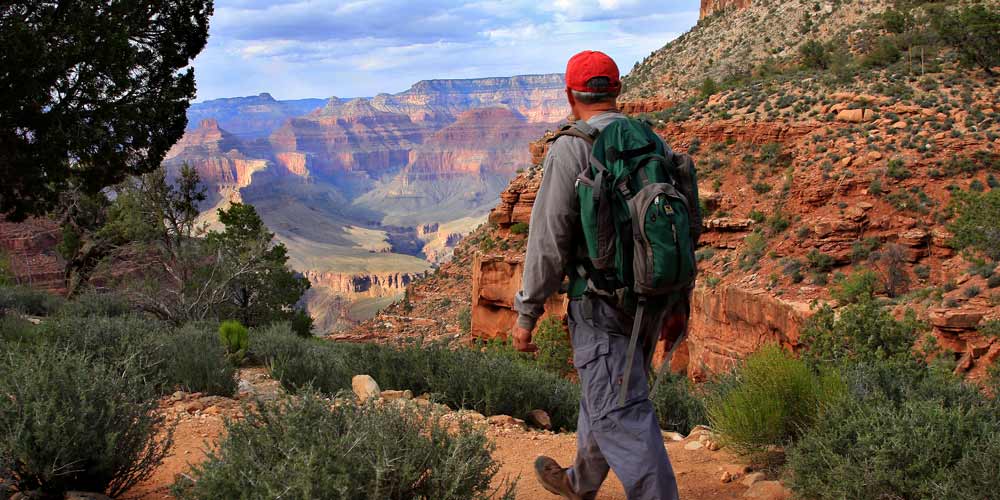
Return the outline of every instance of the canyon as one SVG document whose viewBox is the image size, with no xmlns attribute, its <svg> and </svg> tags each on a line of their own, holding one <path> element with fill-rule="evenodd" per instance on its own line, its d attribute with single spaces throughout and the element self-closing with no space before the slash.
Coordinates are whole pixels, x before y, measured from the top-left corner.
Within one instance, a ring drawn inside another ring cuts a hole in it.
<svg viewBox="0 0 1000 500">
<path fill-rule="evenodd" d="M 531 157 L 523 145 L 564 119 L 568 111 L 564 101 L 562 74 L 458 80 L 420 81 L 404 92 L 366 97 L 278 101 L 268 94 L 195 103 L 189 110 L 189 128 L 163 161 L 169 175 L 174 177 L 185 164 L 195 169 L 209 192 L 202 219 L 211 224 L 216 210 L 232 202 L 252 203 L 289 252 L 291 265 L 314 283 L 305 300 L 321 334 L 351 326 L 357 316 L 346 313 L 355 303 L 398 298 L 411 280 L 448 258 L 461 238 L 481 223 L 514 173 L 529 166 Z"/>
</svg>

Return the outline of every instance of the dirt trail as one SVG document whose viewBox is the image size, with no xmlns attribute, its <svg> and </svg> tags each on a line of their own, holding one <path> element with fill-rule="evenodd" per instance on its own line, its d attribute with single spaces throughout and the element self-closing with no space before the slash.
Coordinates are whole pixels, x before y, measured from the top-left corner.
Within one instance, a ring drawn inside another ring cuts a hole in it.
<svg viewBox="0 0 1000 500">
<path fill-rule="evenodd" d="M 172 500 L 169 490 L 177 475 L 187 473 L 193 464 L 203 461 L 206 448 L 218 442 L 224 430 L 224 418 L 239 418 L 240 410 L 238 400 L 192 395 L 179 395 L 163 400 L 160 411 L 171 421 L 177 422 L 171 454 L 150 479 L 138 486 L 125 497 L 130 500 Z M 561 434 L 508 427 L 488 426 L 487 431 L 496 446 L 494 457 L 502 465 L 494 483 L 498 485 L 505 479 L 517 480 L 517 500 L 558 500 L 537 484 L 532 471 L 533 462 L 538 455 L 549 455 L 565 466 L 571 463 L 575 453 L 575 434 Z M 685 445 L 698 439 L 691 437 L 684 441 L 667 441 L 667 448 L 679 483 L 681 498 L 688 500 L 727 499 L 740 497 L 748 489 L 737 481 L 723 483 L 720 479 L 725 472 L 738 476 L 744 465 L 724 450 L 710 451 L 706 449 L 686 450 Z M 269 379 L 261 369 L 242 370 L 242 388 L 250 387 L 256 397 L 275 397 L 280 390 L 275 382 Z M 598 497 L 599 500 L 625 500 L 621 484 L 612 473 Z"/>
</svg>

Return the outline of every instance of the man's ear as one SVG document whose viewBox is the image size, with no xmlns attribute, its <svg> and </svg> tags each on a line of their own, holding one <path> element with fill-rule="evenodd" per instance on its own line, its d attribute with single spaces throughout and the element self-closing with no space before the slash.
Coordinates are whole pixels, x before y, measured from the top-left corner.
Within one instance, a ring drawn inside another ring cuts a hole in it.
<svg viewBox="0 0 1000 500">
<path fill-rule="evenodd" d="M 566 92 L 567 99 L 571 109 L 571 113 L 576 116 L 576 103 L 573 94 L 572 90 L 567 87 Z"/>
</svg>

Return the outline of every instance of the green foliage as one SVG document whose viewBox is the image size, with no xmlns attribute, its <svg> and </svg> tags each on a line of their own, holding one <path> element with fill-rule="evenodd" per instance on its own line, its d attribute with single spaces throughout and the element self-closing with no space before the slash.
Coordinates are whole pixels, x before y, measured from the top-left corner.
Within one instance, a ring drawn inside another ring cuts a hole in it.
<svg viewBox="0 0 1000 500">
<path fill-rule="evenodd" d="M 982 396 L 979 391 L 947 373 L 925 369 L 903 371 L 891 364 L 878 362 L 852 366 L 846 374 L 851 395 L 828 407 L 822 416 L 822 425 L 813 426 L 789 452 L 788 465 L 792 473 L 792 488 L 803 498 L 833 499 L 846 498 L 981 498 L 984 492 L 996 491 L 1000 484 L 995 462 L 998 443 L 996 430 L 1000 420 L 996 403 Z"/>
<path fill-rule="evenodd" d="M 996 222 L 1000 217 L 1000 190 L 992 190 L 986 193 L 964 192 L 958 191 L 953 193 L 952 201 L 953 207 L 957 216 L 949 226 L 954 236 L 950 243 L 956 249 L 971 249 L 981 251 L 991 259 L 995 261 L 1000 260 L 1000 226 Z"/>
<path fill-rule="evenodd" d="M 524 222 L 517 222 L 510 227 L 511 234 L 519 235 L 523 235 L 528 233 L 529 229 L 529 225 Z"/>
<path fill-rule="evenodd" d="M 856 302 L 841 308 L 838 315 L 830 306 L 823 306 L 807 322 L 801 337 L 804 358 L 818 364 L 840 364 L 857 361 L 894 361 L 906 363 L 912 360 L 912 346 L 923 327 L 912 310 L 908 311 L 902 320 L 897 320 L 873 299 L 860 291 L 854 297 Z M 858 278 L 858 283 L 867 286 L 870 277 Z"/>
<path fill-rule="evenodd" d="M 441 402 L 456 408 L 470 408 L 487 415 L 502 414 L 524 417 L 533 409 L 543 409 L 550 414 L 554 427 L 575 428 L 579 402 L 579 386 L 528 361 L 521 361 L 501 352 L 466 349 L 453 349 L 437 344 L 418 344 L 398 346 L 317 342 L 296 338 L 286 326 L 257 330 L 251 337 L 250 349 L 255 357 L 270 365 L 272 376 L 294 393 L 309 386 L 331 395 L 351 387 L 352 376 L 359 374 L 370 374 L 382 387 L 406 389 L 436 394 Z"/>
<path fill-rule="evenodd" d="M 706 77 L 702 82 L 699 88 L 699 92 L 702 98 L 706 98 L 712 96 L 720 91 L 719 85 L 710 77 Z"/>
<path fill-rule="evenodd" d="M 59 316 L 78 317 L 116 317 L 125 316 L 133 313 L 134 309 L 125 297 L 113 292 L 88 291 L 68 301 L 58 311 Z"/>
<path fill-rule="evenodd" d="M 457 319 L 462 332 L 468 334 L 471 330 L 471 307 L 465 307 L 459 311 Z"/>
<path fill-rule="evenodd" d="M 188 324 L 177 329 L 165 337 L 159 355 L 162 365 L 161 371 L 166 382 L 163 392 L 178 390 L 230 397 L 236 393 L 237 387 L 236 369 L 233 363 L 227 362 L 229 356 L 211 325 Z"/>
<path fill-rule="evenodd" d="M 802 66 L 807 69 L 820 70 L 826 70 L 830 67 L 832 60 L 827 46 L 815 40 L 810 40 L 799 46 L 799 55 Z"/>
<path fill-rule="evenodd" d="M 989 320 L 991 321 L 986 321 L 978 325 L 977 330 L 979 334 L 990 337 L 995 337 L 1000 338 L 1000 320 Z"/>
<path fill-rule="evenodd" d="M 864 67 L 873 68 L 885 67 L 898 61 L 901 57 L 902 53 L 894 37 L 882 37 L 877 39 L 875 45 L 870 52 L 865 55 L 861 62 Z"/>
<path fill-rule="evenodd" d="M 688 434 L 694 426 L 707 424 L 708 420 L 704 402 L 701 395 L 697 394 L 694 384 L 683 374 L 678 374 L 664 370 L 655 382 L 650 397 L 655 409 L 660 428 L 665 430 Z"/>
<path fill-rule="evenodd" d="M 105 1 L 55 2 L 28 0 L 6 5 L 0 13 L 0 68 L 0 86 L 5 97 L 0 104 L 0 116 L 5 117 L 0 130 L 5 145 L 0 156 L 5 178 L 0 185 L 0 212 L 17 221 L 28 214 L 43 214 L 54 207 L 68 188 L 93 194 L 128 177 L 157 169 L 169 148 L 182 136 L 186 122 L 185 110 L 195 95 L 195 78 L 190 63 L 205 46 L 213 2 L 206 0 L 180 2 L 120 3 Z"/>
<path fill-rule="evenodd" d="M 4 251 L 0 250 L 0 287 L 6 287 L 14 284 L 14 278 L 9 256 Z"/>
<path fill-rule="evenodd" d="M 555 316 L 549 316 L 539 323 L 532 339 L 538 348 L 536 362 L 545 370 L 565 376 L 574 371 L 571 364 L 572 354 L 572 347 L 568 332 L 559 318 Z"/>
<path fill-rule="evenodd" d="M 72 317 L 60 315 L 46 321 L 38 327 L 37 342 L 63 346 L 75 352 L 86 353 L 94 358 L 112 364 L 130 361 L 137 364 L 142 372 L 161 394 L 168 394 L 178 389 L 228 396 L 235 392 L 235 373 L 217 336 L 210 326 L 190 325 L 176 329 L 169 324 L 134 315 L 115 317 Z"/>
<path fill-rule="evenodd" d="M 24 314 L 36 316 L 47 316 L 56 312 L 64 303 L 63 299 L 48 292 L 22 286 L 0 286 L 0 316 L 8 311 L 14 311 Z"/>
<path fill-rule="evenodd" d="M 131 361 L 111 362 L 58 345 L 42 344 L 30 347 L 10 348 L 0 351 L 4 370 L 0 370 L 0 451 L 0 469 L 8 469 L 10 474 L 7 478 L 18 491 L 38 490 L 61 499 L 63 491 L 74 490 L 105 492 L 115 497 L 150 476 L 166 455 L 171 441 L 170 432 L 162 439 L 156 439 L 157 430 L 162 428 L 163 417 L 157 415 L 155 394 L 142 366 Z"/>
<path fill-rule="evenodd" d="M 915 22 L 915 20 L 910 12 L 893 9 L 888 9 L 880 15 L 883 29 L 891 33 L 901 34 L 908 30 Z"/>
<path fill-rule="evenodd" d="M 869 270 L 863 269 L 852 274 L 835 280 L 835 286 L 831 290 L 831 296 L 841 304 L 855 304 L 860 302 L 873 300 L 875 295 L 880 287 L 879 278 L 877 274 Z"/>
<path fill-rule="evenodd" d="M 211 451 L 203 464 L 194 467 L 190 479 L 182 477 L 174 487 L 174 493 L 180 500 L 211 500 L 223 498 L 267 499 L 278 498 L 351 499 L 433 499 L 449 500 L 513 498 L 513 484 L 503 483 L 498 491 L 492 489 L 491 482 L 501 466 L 490 456 L 493 448 L 483 431 L 464 426 L 456 433 L 449 432 L 447 425 L 432 414 L 403 406 L 369 404 L 359 407 L 349 404 L 332 404 L 307 390 L 303 397 L 278 403 L 265 403 L 248 413 L 245 420 L 228 423 L 225 437 L 216 451 Z"/>
<path fill-rule="evenodd" d="M 745 246 L 739 257 L 739 265 L 742 270 L 749 270 L 754 268 L 765 253 L 767 241 L 763 234 L 759 232 L 753 232 L 744 239 Z"/>
<path fill-rule="evenodd" d="M 273 243 L 274 234 L 269 231 L 252 205 L 233 202 L 227 210 L 218 209 L 219 222 L 225 226 L 222 232 L 209 232 L 206 238 L 209 248 L 220 254 L 225 275 L 234 277 L 227 284 L 226 293 L 227 300 L 215 309 L 216 317 L 235 317 L 248 326 L 258 326 L 277 321 L 292 321 L 298 311 L 296 304 L 310 286 L 309 281 L 288 267 L 288 249 L 281 243 Z"/>
<path fill-rule="evenodd" d="M 795 441 L 804 430 L 816 422 L 823 407 L 844 396 L 847 388 L 835 373 L 817 375 L 805 362 L 792 357 L 778 346 L 765 346 L 753 354 L 731 375 L 732 379 L 708 397 L 707 412 L 713 429 L 719 433 L 726 444 L 739 453 L 756 454 L 773 445 L 787 445 Z"/>
<path fill-rule="evenodd" d="M 963 62 L 971 66 L 978 66 L 989 74 L 993 74 L 993 67 L 1000 65 L 1000 32 L 1000 13 L 996 9 L 981 5 L 969 5 L 954 11 L 938 8 L 930 16 L 933 26 L 944 41 L 952 46 L 960 55 Z"/>
<path fill-rule="evenodd" d="M 826 273 L 832 270 L 835 263 L 835 261 L 833 257 L 827 254 L 821 252 L 815 249 L 811 249 L 807 254 L 806 257 L 809 268 L 822 273 Z"/>
<path fill-rule="evenodd" d="M 249 348 L 249 330 L 237 321 L 233 320 L 222 321 L 219 327 L 219 337 L 226 352 L 235 365 L 242 362 Z"/>
</svg>

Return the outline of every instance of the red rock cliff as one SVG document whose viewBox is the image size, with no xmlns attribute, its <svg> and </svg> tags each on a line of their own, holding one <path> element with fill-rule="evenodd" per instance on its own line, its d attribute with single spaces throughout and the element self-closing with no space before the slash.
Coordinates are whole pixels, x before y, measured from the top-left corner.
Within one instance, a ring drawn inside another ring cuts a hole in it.
<svg viewBox="0 0 1000 500">
<path fill-rule="evenodd" d="M 700 11 L 700 18 L 704 18 L 714 13 L 731 9 L 741 9 L 749 6 L 752 0 L 702 0 Z"/>
</svg>

